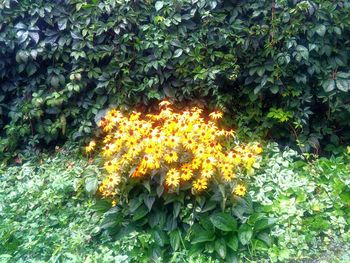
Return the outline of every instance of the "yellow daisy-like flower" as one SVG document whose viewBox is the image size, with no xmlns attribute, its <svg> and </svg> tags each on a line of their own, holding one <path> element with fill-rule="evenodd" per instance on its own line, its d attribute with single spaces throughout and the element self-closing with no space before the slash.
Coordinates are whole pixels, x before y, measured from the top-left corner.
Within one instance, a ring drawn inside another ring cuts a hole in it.
<svg viewBox="0 0 350 263">
<path fill-rule="evenodd" d="M 191 179 L 193 175 L 193 170 L 192 170 L 190 165 L 189 164 L 185 164 L 181 169 L 182 171 L 181 175 L 181 179 L 184 181 L 187 181 Z"/>
<path fill-rule="evenodd" d="M 93 140 L 85 147 L 86 153 L 90 153 L 94 148 L 96 146 L 96 142 Z"/>
<path fill-rule="evenodd" d="M 207 179 L 203 178 L 200 178 L 196 180 L 193 183 L 193 188 L 197 191 L 199 192 L 204 190 L 207 189 L 208 184 Z"/>
<path fill-rule="evenodd" d="M 166 107 L 171 105 L 171 103 L 169 101 L 165 100 L 164 100 L 160 102 L 159 105 L 161 107 Z"/>
<path fill-rule="evenodd" d="M 238 184 L 235 189 L 234 191 L 234 195 L 235 194 L 239 196 L 244 196 L 246 193 L 246 187 L 244 185 L 240 184 Z"/>
<path fill-rule="evenodd" d="M 178 160 L 178 156 L 176 152 L 170 152 L 169 154 L 165 154 L 164 156 L 164 160 L 169 163 L 176 162 Z"/>
<path fill-rule="evenodd" d="M 223 113 L 219 111 L 215 111 L 209 114 L 210 118 L 214 120 L 219 119 L 223 117 Z"/>
<path fill-rule="evenodd" d="M 115 145 L 113 144 L 108 144 L 101 150 L 103 150 L 102 154 L 104 155 L 102 156 L 108 157 L 112 155 L 114 153 L 115 149 Z"/>
<path fill-rule="evenodd" d="M 179 185 L 180 175 L 179 171 L 177 171 L 177 170 L 173 168 L 169 170 L 166 176 L 166 185 L 167 185 L 171 187 L 177 187 Z"/>
</svg>

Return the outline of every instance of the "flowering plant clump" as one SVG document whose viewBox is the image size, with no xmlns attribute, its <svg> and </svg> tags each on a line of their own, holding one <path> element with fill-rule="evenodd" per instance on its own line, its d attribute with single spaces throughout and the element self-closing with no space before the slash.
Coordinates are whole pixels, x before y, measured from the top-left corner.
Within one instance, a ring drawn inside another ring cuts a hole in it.
<svg viewBox="0 0 350 263">
<path fill-rule="evenodd" d="M 183 189 L 191 189 L 192 194 L 198 194 L 208 189 L 212 185 L 222 184 L 229 187 L 234 195 L 244 196 L 246 191 L 244 184 L 240 183 L 243 175 L 253 173 L 258 156 L 262 151 L 262 147 L 257 143 L 252 143 L 248 145 L 240 145 L 236 140 L 234 131 L 220 128 L 217 122 L 224 115 L 220 112 L 211 112 L 207 118 L 202 117 L 202 110 L 196 107 L 183 111 L 176 111 L 167 100 L 159 103 L 159 113 L 143 115 L 139 112 L 133 112 L 127 115 L 115 109 L 110 110 L 101 120 L 99 124 L 104 133 L 102 152 L 105 161 L 104 166 L 106 175 L 98 188 L 103 197 L 110 197 L 114 198 L 120 194 L 120 185 L 131 180 L 143 180 L 147 178 L 151 179 L 157 176 L 162 178 L 159 182 L 167 192 L 176 192 Z M 88 153 L 92 151 L 96 145 L 94 140 L 85 147 Z M 224 146 L 229 137 L 236 141 L 233 147 Z"/>
</svg>

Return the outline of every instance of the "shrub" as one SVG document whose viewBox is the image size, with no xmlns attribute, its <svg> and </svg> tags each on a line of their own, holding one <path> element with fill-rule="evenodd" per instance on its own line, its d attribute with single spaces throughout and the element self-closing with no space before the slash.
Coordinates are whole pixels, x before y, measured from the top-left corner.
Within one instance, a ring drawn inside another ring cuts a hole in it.
<svg viewBox="0 0 350 263">
<path fill-rule="evenodd" d="M 158 112 L 146 115 L 139 112 L 124 114 L 112 108 L 99 123 L 103 131 L 101 151 L 105 173 L 97 193 L 111 201 L 114 208 L 109 210 L 101 228 L 107 229 L 112 236 L 128 230 L 141 229 L 151 233 L 156 241 L 150 248 L 149 254 L 155 259 L 169 260 L 170 250 L 177 251 L 182 247 L 189 250 L 191 254 L 197 254 L 204 250 L 215 257 L 223 259 L 235 258 L 238 251 L 246 250 L 249 245 L 254 251 L 272 244 L 267 230 L 275 220 L 266 218 L 263 213 L 255 210 L 252 203 L 241 198 L 246 194 L 245 178 L 253 173 L 259 162 L 259 155 L 262 151 L 261 146 L 256 143 L 245 145 L 240 144 L 232 131 L 220 127 L 218 121 L 222 116 L 221 112 L 215 111 L 204 117 L 200 108 L 194 107 L 187 110 L 179 110 L 172 107 L 168 101 L 162 101 Z M 99 143 L 92 140 L 86 147 L 88 154 Z"/>
<path fill-rule="evenodd" d="M 347 138 L 349 111 L 349 59 L 349 33 L 350 23 L 347 18 L 350 3 L 346 1 L 251 1 L 113 1 L 18 1 L 4 0 L 0 5 L 0 18 L 4 26 L 0 27 L 0 76 L 1 84 L 0 106 L 2 137 L 0 144 L 1 153 L 17 147 L 24 141 L 36 146 L 40 142 L 57 142 L 69 136 L 75 139 L 91 133 L 94 129 L 94 117 L 110 104 L 128 107 L 137 103 L 148 104 L 165 96 L 178 100 L 200 98 L 210 98 L 210 103 L 224 106 L 229 113 L 234 114 L 239 125 L 253 127 L 250 137 L 258 132 L 277 138 L 299 140 L 301 148 L 308 150 L 311 146 L 318 148 L 321 142 L 330 142 L 335 145 Z M 280 119 L 274 114 L 277 108 Z"/>
</svg>

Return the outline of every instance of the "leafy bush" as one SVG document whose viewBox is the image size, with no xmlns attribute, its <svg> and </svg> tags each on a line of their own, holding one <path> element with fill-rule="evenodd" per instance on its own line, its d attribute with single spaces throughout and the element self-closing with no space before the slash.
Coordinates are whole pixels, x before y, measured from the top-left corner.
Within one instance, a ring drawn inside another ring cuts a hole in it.
<svg viewBox="0 0 350 263">
<path fill-rule="evenodd" d="M 201 114 L 202 110 L 196 107 L 180 111 L 171 106 L 168 101 L 162 101 L 158 113 L 143 115 L 139 112 L 133 112 L 125 115 L 115 109 L 110 110 L 101 120 L 99 124 L 105 133 L 102 138 L 102 151 L 105 173 L 97 192 L 104 198 L 113 199 L 112 205 L 116 207 L 108 211 L 101 228 L 106 229 L 113 236 L 118 235 L 122 232 L 142 229 L 150 232 L 156 241 L 150 248 L 149 254 L 155 260 L 170 260 L 171 251 L 178 251 L 181 247 L 196 255 L 203 251 L 216 258 L 235 260 L 239 251 L 248 251 L 247 246 L 251 247 L 253 256 L 256 250 L 271 245 L 272 241 L 268 234 L 268 228 L 275 222 L 253 208 L 253 203 L 239 198 L 245 195 L 246 188 L 243 184 L 246 173 L 253 174 L 254 167 L 258 165 L 258 156 L 263 150 L 258 144 L 242 145 L 235 138 L 234 145 L 227 145 L 230 141 L 227 137 L 233 137 L 235 132 L 219 128 L 217 120 L 222 117 L 222 112 L 211 112 L 207 118 Z M 86 148 L 89 153 L 97 144 L 93 140 Z M 221 139 L 226 135 L 226 140 Z"/>
<path fill-rule="evenodd" d="M 74 138 L 80 138 L 92 132 L 96 115 L 110 104 L 127 107 L 136 103 L 150 104 L 152 100 L 166 96 L 179 100 L 199 98 L 211 98 L 211 103 L 225 106 L 227 111 L 235 115 L 240 126 L 251 124 L 254 130 L 250 134 L 255 135 L 258 129 L 266 135 L 281 138 L 297 140 L 302 148 L 319 147 L 320 142 L 329 141 L 335 144 L 347 139 L 349 112 L 349 35 L 350 21 L 346 19 L 349 9 L 349 1 L 258 1 L 144 1 L 42 1 L 19 1 L 5 0 L 0 3 L 0 18 L 3 22 L 0 28 L 0 76 L 1 84 L 0 106 L 2 137 L 0 144 L 1 152 L 18 147 L 23 140 L 35 146 L 39 141 L 49 143 L 64 139 L 68 135 Z M 272 113 L 278 108 L 278 115 Z"/>
<path fill-rule="evenodd" d="M 267 251 L 272 262 L 290 262 L 294 260 L 301 262 L 317 259 L 321 262 L 348 262 L 350 258 L 349 250 L 350 232 L 350 211 L 349 207 L 350 201 L 349 175 L 350 171 L 349 155 L 343 155 L 336 157 L 315 159 L 308 161 L 302 156 L 298 155 L 295 151 L 288 149 L 281 151 L 276 144 L 271 144 L 266 148 L 267 153 L 266 158 L 262 163 L 260 172 L 252 179 L 250 193 L 254 201 L 260 203 L 264 207 L 263 211 L 278 219 L 271 233 L 277 242 Z"/>
</svg>

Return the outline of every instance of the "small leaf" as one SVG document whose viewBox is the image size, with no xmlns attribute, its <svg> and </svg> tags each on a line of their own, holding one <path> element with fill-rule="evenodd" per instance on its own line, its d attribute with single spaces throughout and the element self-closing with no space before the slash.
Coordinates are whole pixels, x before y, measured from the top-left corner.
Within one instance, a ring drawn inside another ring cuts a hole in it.
<svg viewBox="0 0 350 263">
<path fill-rule="evenodd" d="M 334 90 L 335 88 L 335 81 L 332 79 L 328 79 L 330 80 L 325 80 L 327 81 L 323 82 L 322 86 L 325 92 L 330 92 Z"/>
<path fill-rule="evenodd" d="M 183 51 L 182 49 L 176 49 L 173 56 L 175 58 L 180 57 L 182 55 Z"/>
<path fill-rule="evenodd" d="M 318 25 L 316 29 L 316 33 L 320 36 L 323 37 L 325 35 L 326 31 L 326 26 L 324 25 Z"/>
<path fill-rule="evenodd" d="M 57 22 L 59 30 L 61 31 L 65 29 L 66 29 L 67 23 L 67 18 L 63 18 L 65 19 L 62 19 Z"/>
<path fill-rule="evenodd" d="M 164 5 L 164 2 L 162 1 L 157 1 L 155 4 L 156 11 L 158 11 L 162 9 Z"/>
<path fill-rule="evenodd" d="M 350 87 L 350 80 L 346 79 L 337 79 L 336 81 L 336 85 L 339 90 L 345 92 L 349 91 Z"/>
</svg>

